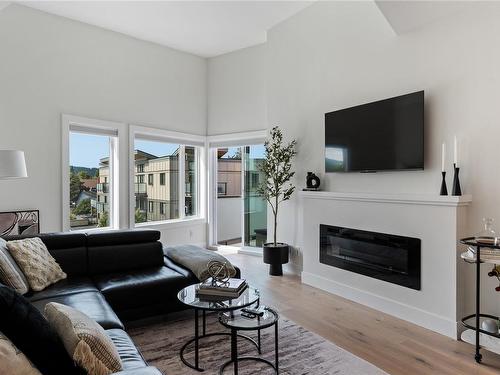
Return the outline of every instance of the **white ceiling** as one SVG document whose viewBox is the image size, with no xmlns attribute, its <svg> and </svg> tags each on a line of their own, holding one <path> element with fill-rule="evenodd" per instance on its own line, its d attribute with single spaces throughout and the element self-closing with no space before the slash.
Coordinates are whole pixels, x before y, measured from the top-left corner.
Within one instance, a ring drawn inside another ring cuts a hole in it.
<svg viewBox="0 0 500 375">
<path fill-rule="evenodd" d="M 205 57 L 211 57 L 265 42 L 267 30 L 298 12 L 311 4 L 310 1 L 70 1 L 28 1 L 21 4 L 50 13 L 87 23 L 134 37 Z"/>
<path fill-rule="evenodd" d="M 399 35 L 419 29 L 425 26 L 464 11 L 471 10 L 474 8 L 489 6 L 496 6 L 495 1 L 455 1 L 445 0 L 423 1 L 415 1 L 401 0 L 397 1 L 375 0 L 376 4 L 384 15 L 395 32 Z"/>
</svg>

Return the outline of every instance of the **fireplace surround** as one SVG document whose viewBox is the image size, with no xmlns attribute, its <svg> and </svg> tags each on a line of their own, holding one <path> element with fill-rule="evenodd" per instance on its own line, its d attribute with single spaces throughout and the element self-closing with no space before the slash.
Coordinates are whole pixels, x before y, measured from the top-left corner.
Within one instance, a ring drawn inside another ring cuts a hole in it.
<svg viewBox="0 0 500 375">
<path fill-rule="evenodd" d="M 353 272 L 420 291 L 421 283 L 421 243 L 420 239 L 389 234 L 321 224 L 320 229 L 320 263 L 344 269 Z"/>
</svg>

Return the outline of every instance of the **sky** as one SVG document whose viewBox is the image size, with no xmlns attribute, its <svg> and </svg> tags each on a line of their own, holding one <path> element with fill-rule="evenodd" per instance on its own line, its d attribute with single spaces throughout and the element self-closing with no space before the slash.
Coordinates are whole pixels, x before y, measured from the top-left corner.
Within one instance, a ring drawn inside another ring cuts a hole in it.
<svg viewBox="0 0 500 375">
<path fill-rule="evenodd" d="M 79 133 L 70 133 L 70 165 L 75 166 L 93 168 L 98 168 L 100 158 L 109 157 L 110 152 L 109 137 L 101 135 L 91 135 Z M 160 142 L 140 140 L 135 140 L 135 149 L 144 151 L 157 156 L 164 156 L 173 154 L 180 145 Z M 256 146 L 250 146 L 250 158 L 262 158 L 264 155 L 264 145 L 258 145 Z M 230 148 L 229 155 L 233 154 L 237 148 Z"/>
</svg>

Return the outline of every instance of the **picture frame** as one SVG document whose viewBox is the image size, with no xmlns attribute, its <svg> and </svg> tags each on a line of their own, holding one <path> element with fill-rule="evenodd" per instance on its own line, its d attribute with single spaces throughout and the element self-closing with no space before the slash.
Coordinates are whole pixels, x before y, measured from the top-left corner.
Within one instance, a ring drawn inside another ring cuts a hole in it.
<svg viewBox="0 0 500 375">
<path fill-rule="evenodd" d="M 39 210 L 16 210 L 14 211 L 8 211 L 0 212 L 0 237 L 15 235 L 34 235 L 40 233 L 40 217 Z"/>
</svg>

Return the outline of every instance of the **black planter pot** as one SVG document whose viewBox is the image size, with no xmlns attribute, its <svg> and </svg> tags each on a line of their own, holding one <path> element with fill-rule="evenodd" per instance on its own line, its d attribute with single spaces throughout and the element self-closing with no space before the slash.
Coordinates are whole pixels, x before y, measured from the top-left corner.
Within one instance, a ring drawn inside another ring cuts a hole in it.
<svg viewBox="0 0 500 375">
<path fill-rule="evenodd" d="M 289 246 L 284 243 L 277 243 L 277 246 L 274 246 L 273 243 L 265 243 L 263 247 L 263 259 L 264 263 L 270 265 L 269 274 L 273 276 L 283 276 L 282 265 L 288 263 L 289 259 Z"/>
</svg>

